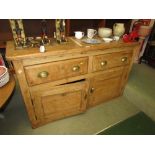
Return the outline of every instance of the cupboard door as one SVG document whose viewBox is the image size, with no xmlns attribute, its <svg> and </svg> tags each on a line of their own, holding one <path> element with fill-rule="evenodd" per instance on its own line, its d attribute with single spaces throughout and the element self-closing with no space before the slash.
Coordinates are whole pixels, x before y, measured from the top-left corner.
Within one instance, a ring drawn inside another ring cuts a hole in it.
<svg viewBox="0 0 155 155">
<path fill-rule="evenodd" d="M 102 74 L 100 75 L 99 75 L 91 79 L 90 90 L 89 107 L 94 106 L 98 104 L 103 103 L 103 102 L 118 96 L 121 94 L 121 84 L 122 78 L 121 74 L 118 76 L 109 77 L 109 79 L 107 76 L 107 79 L 103 78 L 104 77 L 107 75 Z"/>
<path fill-rule="evenodd" d="M 33 98 L 37 119 L 42 120 L 42 121 L 46 119 L 51 121 L 54 120 L 62 118 L 68 116 L 77 114 L 85 111 L 86 109 L 87 97 L 87 93 L 88 89 L 87 82 L 77 82 L 79 83 L 68 84 L 57 86 L 53 88 L 48 88 L 50 89 L 39 92 L 33 92 L 34 98 Z"/>
</svg>

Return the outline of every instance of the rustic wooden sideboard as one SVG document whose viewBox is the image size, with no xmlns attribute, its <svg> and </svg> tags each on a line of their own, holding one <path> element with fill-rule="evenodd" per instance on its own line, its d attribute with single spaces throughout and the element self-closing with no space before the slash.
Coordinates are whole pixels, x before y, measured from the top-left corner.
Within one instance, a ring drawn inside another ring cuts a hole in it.
<svg viewBox="0 0 155 155">
<path fill-rule="evenodd" d="M 7 42 L 6 54 L 6 58 L 13 63 L 18 80 L 32 127 L 35 128 L 52 121 L 73 115 L 85 112 L 89 108 L 95 106 L 118 96 L 122 95 L 130 71 L 137 51 L 140 45 L 136 42 L 132 43 L 123 43 L 122 41 L 107 43 L 95 44 L 95 45 L 83 43 L 81 40 L 77 40 L 70 36 L 67 43 L 61 44 L 52 43 L 51 45 L 46 47 L 46 53 L 40 53 L 38 48 L 29 48 L 15 50 L 13 41 Z"/>
</svg>

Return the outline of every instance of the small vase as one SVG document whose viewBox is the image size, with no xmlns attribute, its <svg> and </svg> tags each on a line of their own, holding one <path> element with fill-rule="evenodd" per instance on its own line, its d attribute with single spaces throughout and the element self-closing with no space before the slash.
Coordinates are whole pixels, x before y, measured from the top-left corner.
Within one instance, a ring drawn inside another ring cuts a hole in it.
<svg viewBox="0 0 155 155">
<path fill-rule="evenodd" d="M 125 30 L 124 23 L 115 23 L 113 26 L 113 32 L 114 36 L 119 36 L 120 37 L 124 34 Z"/>
</svg>

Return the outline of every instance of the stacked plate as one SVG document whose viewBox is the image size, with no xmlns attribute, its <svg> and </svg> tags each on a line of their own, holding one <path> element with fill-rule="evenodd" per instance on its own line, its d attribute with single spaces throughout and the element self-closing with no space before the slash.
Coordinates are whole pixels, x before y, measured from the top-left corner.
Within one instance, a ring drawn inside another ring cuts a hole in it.
<svg viewBox="0 0 155 155">
<path fill-rule="evenodd" d="M 83 39 L 82 41 L 89 44 L 97 44 L 101 43 L 101 40 L 97 39 L 93 39 L 92 37 L 92 39 L 86 38 L 87 39 Z"/>
<path fill-rule="evenodd" d="M 4 86 L 9 80 L 9 76 L 8 69 L 4 66 L 0 66 L 0 87 Z"/>
</svg>

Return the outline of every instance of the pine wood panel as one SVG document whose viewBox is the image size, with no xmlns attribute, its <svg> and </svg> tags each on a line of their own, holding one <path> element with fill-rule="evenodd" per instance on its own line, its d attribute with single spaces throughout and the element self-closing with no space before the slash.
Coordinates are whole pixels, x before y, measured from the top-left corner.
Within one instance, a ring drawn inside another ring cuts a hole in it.
<svg viewBox="0 0 155 155">
<path fill-rule="evenodd" d="M 24 73 L 24 69 L 21 61 L 13 61 L 13 64 L 15 68 L 16 73 L 20 86 L 21 91 L 25 104 L 26 108 L 29 118 L 29 119 L 31 123 L 32 127 L 35 127 L 37 122 L 36 117 L 36 116 L 32 100 L 31 101 L 31 97 L 29 89 L 26 78 Z"/>
<path fill-rule="evenodd" d="M 120 67 L 118 67 L 106 70 L 103 71 L 90 73 L 83 75 L 67 78 L 60 80 L 55 81 L 41 84 L 32 86 L 33 87 L 29 87 L 29 88 L 31 92 L 39 90 L 42 91 L 44 91 L 50 87 L 58 86 L 59 85 L 63 85 L 69 83 L 75 82 L 79 80 L 84 80 L 84 79 L 88 80 L 93 78 L 94 77 L 103 74 L 101 75 L 105 75 L 107 76 L 102 76 L 102 78 L 103 80 L 109 78 L 117 76 L 121 75 L 120 74 L 120 69 L 121 71 L 124 67 L 122 66 Z"/>
<path fill-rule="evenodd" d="M 34 128 L 52 121 L 83 112 L 88 108 L 104 102 L 122 94 L 130 72 L 134 59 L 139 47 L 139 43 L 123 43 L 122 41 L 114 42 L 108 44 L 104 43 L 97 45 L 92 45 L 84 44 L 81 40 L 77 40 L 73 38 L 68 38 L 68 42 L 64 44 L 53 44 L 45 49 L 48 50 L 44 53 L 39 53 L 37 48 L 32 48 L 19 50 L 15 50 L 12 42 L 8 42 L 7 45 L 6 55 L 8 60 L 12 60 L 15 68 L 28 114 L 30 120 L 33 128 Z M 100 63 L 105 60 L 108 62 L 105 68 L 101 68 Z M 47 70 L 48 74 L 43 74 L 42 78 L 38 77 L 39 73 Z M 127 57 L 127 60 L 122 62 L 122 57 Z M 73 70 L 73 67 L 79 65 L 78 69 Z"/>
<path fill-rule="evenodd" d="M 68 60 L 55 62 L 38 65 L 31 66 L 25 67 L 25 71 L 28 82 L 30 86 L 37 84 L 44 83 L 52 81 L 59 80 L 65 78 L 72 77 L 85 74 L 88 72 L 88 59 L 87 57 L 85 58 L 74 59 Z M 48 74 L 47 77 L 43 77 L 39 76 L 42 72 L 46 72 Z"/>
<path fill-rule="evenodd" d="M 58 119 L 71 115 L 77 114 L 85 111 L 86 110 L 87 98 L 88 85 L 87 82 L 76 82 L 78 83 L 64 85 L 51 88 L 52 87 L 50 87 L 44 91 L 36 91 L 32 92 L 34 103 L 34 105 L 36 110 L 37 118 L 43 121 L 46 119 L 54 120 Z"/>
<path fill-rule="evenodd" d="M 90 52 L 96 50 L 102 50 L 102 51 L 107 49 L 120 48 L 120 49 L 125 47 L 132 48 L 136 46 L 140 46 L 140 44 L 136 42 L 130 43 L 124 43 L 121 40 L 117 42 L 112 42 L 108 44 L 103 42 L 102 44 L 92 45 L 84 43 L 80 40 L 75 39 L 74 37 L 70 37 L 69 39 L 68 37 L 68 42 L 63 44 L 55 44 L 53 41 L 51 45 L 46 47 L 46 52 L 44 53 L 40 53 L 38 48 L 30 48 L 26 49 L 16 50 L 15 49 L 13 41 L 8 41 L 7 44 L 6 52 L 6 56 L 8 60 L 19 60 L 29 58 L 39 58 L 48 56 L 57 55 L 71 54 L 76 55 L 74 54 L 81 53 Z M 73 41 L 72 42 L 71 38 L 79 42 L 82 46 L 80 46 Z M 110 54 L 110 51 L 109 52 Z"/>
<path fill-rule="evenodd" d="M 79 49 L 80 50 L 70 52 L 68 51 L 64 53 L 57 53 L 51 52 L 50 55 L 46 56 L 43 54 L 42 56 L 38 57 L 34 57 L 22 59 L 23 64 L 24 66 L 28 66 L 38 64 L 51 62 L 55 61 L 59 61 L 68 59 L 72 59 L 76 58 L 92 56 L 103 54 L 107 54 L 111 53 L 110 54 L 114 52 L 115 53 L 126 51 L 128 51 L 132 52 L 133 48 L 134 47 L 122 47 L 120 48 L 109 48 L 104 50 L 102 49 L 96 49 L 92 51 L 88 49 L 89 50 L 85 50 L 85 47 L 83 50 Z"/>
<path fill-rule="evenodd" d="M 94 56 L 93 61 L 93 71 L 99 71 L 114 67 L 116 67 L 124 65 L 128 65 L 131 60 L 132 56 L 132 52 L 126 53 L 128 52 L 118 52 L 120 53 L 107 54 Z"/>
<path fill-rule="evenodd" d="M 121 80 L 122 70 L 119 71 L 120 75 L 119 76 L 117 75 L 111 78 L 106 75 L 103 74 L 95 77 L 91 79 L 90 88 L 90 93 L 89 97 L 90 97 L 89 101 L 89 105 L 90 107 L 104 102 L 105 101 L 109 100 L 120 95 L 120 88 Z M 104 79 L 102 78 L 103 76 L 107 76 L 107 79 Z M 117 73 L 118 75 L 118 72 Z"/>
<path fill-rule="evenodd" d="M 3 107 L 5 103 L 11 95 L 14 89 L 15 85 L 15 80 L 13 75 L 10 75 L 10 78 L 8 83 L 2 87 L 0 87 L 0 108 L 2 108 Z"/>
</svg>

